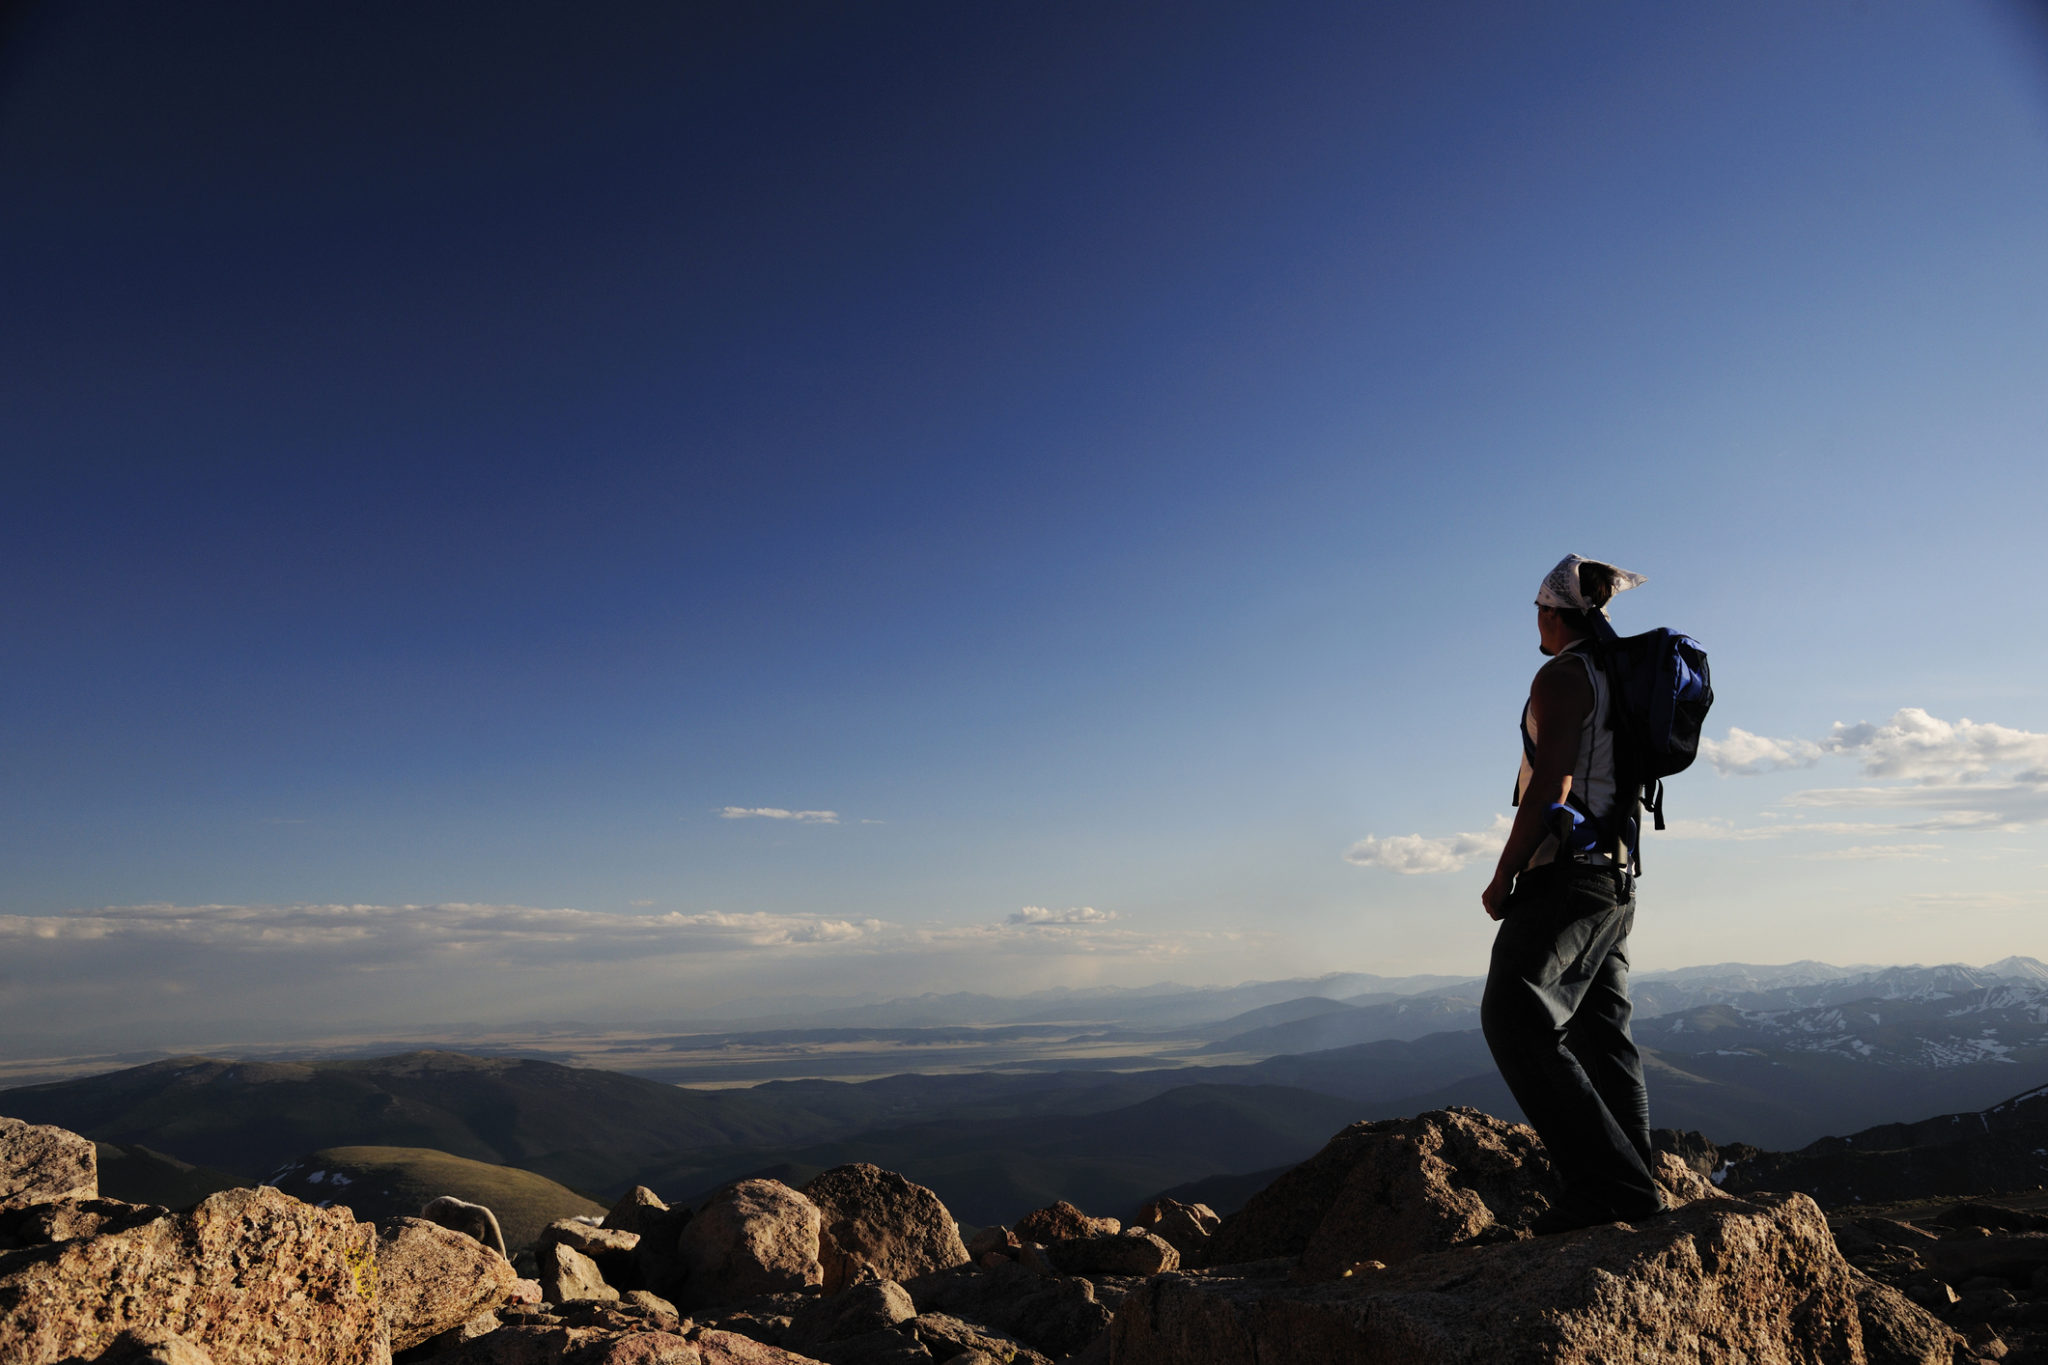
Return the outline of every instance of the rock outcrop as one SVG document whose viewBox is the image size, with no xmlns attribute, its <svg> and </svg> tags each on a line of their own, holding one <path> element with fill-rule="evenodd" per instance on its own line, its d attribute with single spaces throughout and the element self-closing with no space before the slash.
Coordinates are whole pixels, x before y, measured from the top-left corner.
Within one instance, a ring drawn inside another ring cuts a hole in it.
<svg viewBox="0 0 2048 1365">
<path fill-rule="evenodd" d="M 1301 1284 L 1281 1265 L 1201 1277 L 1165 1275 L 1125 1299 L 1113 1329 L 1110 1359 L 1118 1365 L 1244 1365 L 1277 1360 L 1317 1360 L 1414 1365 L 1477 1361 L 1553 1365 L 1615 1365 L 1675 1361 L 1770 1361 L 1836 1365 L 1949 1365 L 1961 1341 L 1934 1319 L 1855 1272 L 1839 1255 L 1818 1207 L 1801 1195 L 1759 1195 L 1753 1201 L 1707 1200 L 1639 1225 L 1613 1224 L 1562 1236 L 1415 1254 L 1399 1264 L 1359 1266 L 1340 1279 Z M 1405 1237 L 1419 1224 L 1401 1217 L 1391 1227 Z"/>
<path fill-rule="evenodd" d="M 91 1141 L 59 1127 L 29 1124 L 17 1119 L 0 1116 L 0 1210 L 63 1200 L 90 1200 L 98 1196 L 96 1147 Z"/>
<path fill-rule="evenodd" d="M 1331 1279 L 1356 1262 L 1378 1260 L 1387 1263 L 1468 1243 L 1495 1228 L 1522 1229 L 1548 1208 L 1556 1192 L 1549 1161 L 1532 1130 L 1473 1110 L 1453 1108 L 1408 1118 L 1357 1123 L 1337 1135 L 1315 1156 L 1281 1176 L 1220 1225 L 1207 1247 L 1208 1264 L 1216 1266 L 1282 1257 L 1300 1258 L 1303 1275 Z"/>
<path fill-rule="evenodd" d="M 869 1164 L 852 1164 L 831 1169 L 802 1186 L 802 1193 L 816 1205 L 822 1218 L 820 1255 L 825 1292 L 832 1293 L 863 1279 L 902 1280 L 965 1263 L 969 1257 L 951 1215 L 933 1192 L 897 1174 Z"/>
<path fill-rule="evenodd" d="M 204 1348 L 218 1365 L 269 1365 L 281 1361 L 319 1361 L 342 1365 L 384 1365 L 390 1350 L 374 1227 L 356 1222 L 346 1210 L 316 1208 L 271 1189 L 239 1189 L 212 1195 L 186 1213 L 102 1226 L 94 1233 L 21 1248 L 0 1256 L 0 1359 L 12 1365 L 40 1365 L 101 1355 L 123 1332 L 169 1332 Z"/>
</svg>

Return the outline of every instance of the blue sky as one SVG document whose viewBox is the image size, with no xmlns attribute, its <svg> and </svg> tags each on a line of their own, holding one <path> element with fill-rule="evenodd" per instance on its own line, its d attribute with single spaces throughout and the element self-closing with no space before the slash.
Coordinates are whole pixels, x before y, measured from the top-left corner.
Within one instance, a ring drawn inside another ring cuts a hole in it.
<svg viewBox="0 0 2048 1365">
<path fill-rule="evenodd" d="M 1637 961 L 1930 960 L 2040 953 L 2048 755 L 2039 529 L 2048 491 L 2048 71 L 2039 27 L 2019 7 L 1756 3 L 1687 10 L 1615 5 L 607 6 L 45 7 L 11 34 L 0 76 L 0 411 L 5 411 L 8 722 L 0 730 L 0 929 L 16 943 L 15 1006 L 101 990 L 145 1024 L 276 1009 L 489 1012 L 515 978 L 530 1009 L 650 1011 L 765 992 L 947 989 L 1482 968 L 1479 835 L 1505 810 L 1541 572 L 1572 550 L 1650 574 L 1615 610 L 1622 629 L 1679 625 L 1712 650 L 1720 696 L 1711 733 L 1752 735 L 1672 786 L 1683 827 L 1650 845 Z"/>
</svg>

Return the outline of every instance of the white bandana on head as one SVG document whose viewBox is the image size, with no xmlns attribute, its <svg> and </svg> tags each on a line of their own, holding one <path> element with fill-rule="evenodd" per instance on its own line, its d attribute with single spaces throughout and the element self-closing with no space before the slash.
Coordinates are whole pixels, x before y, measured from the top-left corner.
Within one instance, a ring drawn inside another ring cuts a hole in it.
<svg viewBox="0 0 2048 1365">
<path fill-rule="evenodd" d="M 1536 604 L 1562 610 L 1598 611 L 1604 616 L 1605 608 L 1586 600 L 1581 591 L 1579 570 L 1581 565 L 1597 564 L 1612 571 L 1614 582 L 1613 591 L 1617 593 L 1640 585 L 1646 581 L 1646 576 L 1621 569 L 1613 565 L 1572 554 L 1565 557 L 1546 575 L 1538 591 Z"/>
</svg>

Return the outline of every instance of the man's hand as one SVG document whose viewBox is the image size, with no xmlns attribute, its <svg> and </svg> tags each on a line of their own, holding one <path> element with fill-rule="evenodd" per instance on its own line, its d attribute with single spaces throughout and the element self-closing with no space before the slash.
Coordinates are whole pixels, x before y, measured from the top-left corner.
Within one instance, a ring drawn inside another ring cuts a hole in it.
<svg viewBox="0 0 2048 1365">
<path fill-rule="evenodd" d="M 1490 918 L 1499 921 L 1505 913 L 1508 896 L 1512 886 L 1512 875 L 1507 875 L 1497 872 L 1492 880 L 1483 892 L 1481 898 L 1483 907 Z"/>
</svg>

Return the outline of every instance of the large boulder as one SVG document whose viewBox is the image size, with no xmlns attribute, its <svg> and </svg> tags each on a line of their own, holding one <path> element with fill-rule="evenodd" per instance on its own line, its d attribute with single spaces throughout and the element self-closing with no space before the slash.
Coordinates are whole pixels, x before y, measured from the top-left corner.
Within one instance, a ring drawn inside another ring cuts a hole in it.
<svg viewBox="0 0 2048 1365">
<path fill-rule="evenodd" d="M 1062 1200 L 1024 1215 L 1013 1227 L 1017 1239 L 1047 1244 L 1067 1239 L 1118 1234 L 1122 1228 L 1120 1221 L 1112 1217 L 1091 1217 L 1072 1203 Z"/>
<path fill-rule="evenodd" d="M 1494 1365 L 1648 1365 L 1652 1362 L 1779 1362 L 1796 1365 L 1949 1365 L 1962 1341 L 1927 1314 L 1853 1270 L 1838 1253 L 1819 1208 L 1803 1195 L 1703 1201 L 1638 1225 L 1610 1224 L 1567 1235 L 1420 1254 L 1392 1267 L 1361 1267 L 1339 1280 L 1303 1284 L 1278 1265 L 1263 1274 L 1157 1277 L 1124 1299 L 1112 1332 L 1110 1358 L 1117 1365 L 1247 1365 L 1278 1360 L 1321 1360 L 1394 1365 Z"/>
<path fill-rule="evenodd" d="M 379 1225 L 376 1250 L 378 1278 L 394 1351 L 405 1350 L 464 1323 L 512 1298 L 517 1273 L 503 1256 L 468 1235 L 420 1218 L 397 1218 Z"/>
<path fill-rule="evenodd" d="M 821 1284 L 825 1275 L 819 1260 L 821 1219 L 818 1208 L 803 1195 L 774 1179 L 742 1180 L 710 1197 L 683 1229 L 677 1247 L 686 1270 L 678 1303 L 687 1308 L 730 1303 L 758 1295 L 790 1291 Z"/>
<path fill-rule="evenodd" d="M 0 1210 L 41 1203 L 75 1199 L 88 1200 L 98 1198 L 97 1157 L 95 1143 L 77 1134 L 54 1126 L 30 1124 L 17 1119 L 0 1116 Z"/>
<path fill-rule="evenodd" d="M 952 1216 L 934 1192 L 896 1173 L 865 1163 L 844 1165 L 825 1172 L 802 1187 L 802 1193 L 816 1205 L 822 1217 L 820 1257 L 827 1294 L 863 1279 L 902 1280 L 967 1262 L 969 1257 Z"/>
<path fill-rule="evenodd" d="M 1549 1161 L 1533 1131 L 1468 1108 L 1451 1108 L 1406 1118 L 1356 1123 L 1334 1137 L 1318 1154 L 1279 1177 L 1223 1223 L 1207 1245 L 1207 1264 L 1218 1266 L 1282 1257 L 1300 1257 L 1303 1276 L 1332 1278 L 1354 1263 L 1376 1260 L 1387 1264 L 1466 1243 L 1496 1228 L 1522 1229 L 1547 1208 L 1556 1191 Z"/>
<path fill-rule="evenodd" d="M 1134 1229 L 1118 1235 L 1063 1240 L 1046 1249 L 1054 1265 L 1067 1274 L 1089 1276 L 1147 1276 L 1179 1269 L 1181 1261 L 1178 1251 L 1161 1237 L 1141 1229 Z"/>
<path fill-rule="evenodd" d="M 11 1365 L 39 1365 L 102 1354 L 122 1332 L 174 1334 L 204 1349 L 218 1365 L 273 1365 L 277 1362 L 318 1361 L 325 1365 L 386 1365 L 390 1353 L 375 1229 L 340 1209 L 318 1209 L 271 1188 L 224 1190 L 181 1214 L 166 1214 L 128 1225 L 101 1222 L 96 1233 L 0 1254 L 0 1359 Z"/>
</svg>

